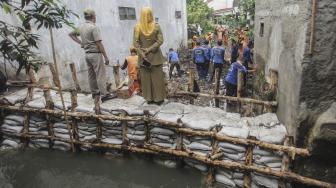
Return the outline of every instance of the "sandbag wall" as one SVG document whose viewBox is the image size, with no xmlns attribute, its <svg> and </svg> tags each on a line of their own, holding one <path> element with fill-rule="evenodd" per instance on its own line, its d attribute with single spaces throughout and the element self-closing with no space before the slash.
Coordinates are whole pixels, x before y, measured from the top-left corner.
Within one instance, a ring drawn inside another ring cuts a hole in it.
<svg viewBox="0 0 336 188">
<path fill-rule="evenodd" d="M 282 144 L 287 133 L 285 128 L 278 120 L 275 114 L 266 114 L 252 118 L 242 118 L 239 114 L 227 113 L 219 109 L 207 107 L 201 107 L 176 103 L 166 103 L 160 106 L 154 105 L 148 105 L 142 97 L 135 96 L 129 99 L 114 99 L 106 102 L 101 105 L 101 113 L 105 115 L 132 116 L 145 116 L 144 111 L 148 111 L 150 116 L 162 120 L 170 122 L 180 122 L 185 127 L 193 130 L 206 131 L 213 131 L 218 134 L 238 138 L 245 138 L 253 137 L 259 140 L 277 144 Z M 127 122 L 117 121 L 101 120 L 102 132 L 100 140 L 101 143 L 120 145 L 125 144 L 133 146 L 141 147 L 145 144 L 155 145 L 163 148 L 174 149 L 182 149 L 203 156 L 210 157 L 213 153 L 223 152 L 222 160 L 238 162 L 244 165 L 248 147 L 225 142 L 218 142 L 213 140 L 209 137 L 205 137 L 185 135 L 180 135 L 172 128 L 156 123 L 152 123 L 148 124 L 144 121 L 133 121 Z M 44 135 L 52 135 L 59 138 L 70 139 L 69 127 L 63 117 L 53 117 L 48 119 L 45 115 L 41 115 L 29 114 L 28 131 L 29 134 Z M 0 130 L 4 135 L 1 144 L 1 148 L 18 148 L 23 144 L 19 139 L 13 138 L 6 135 L 23 133 L 25 125 L 25 114 L 9 114 L 4 118 Z M 277 153 L 253 147 L 253 165 L 270 168 L 274 170 L 280 171 L 283 153 Z M 215 168 L 215 180 L 225 187 L 243 187 L 245 173 L 238 171 L 234 171 L 222 168 Z M 97 141 L 98 137 L 97 130 L 98 122 L 95 120 L 76 120 L 78 140 L 84 142 L 90 142 Z M 71 150 L 71 146 L 68 142 L 54 141 L 52 143 L 47 139 L 30 139 L 28 146 L 34 148 L 51 148 L 66 151 Z M 266 176 L 256 173 L 251 173 L 252 187 L 267 187 L 272 188 L 278 187 L 278 179 Z M 78 105 L 75 110 L 78 112 L 94 112 L 94 103 L 90 95 L 78 94 Z M 46 104 L 42 90 L 35 89 L 33 99 L 24 105 L 36 109 L 45 108 Z M 13 105 L 16 105 L 25 100 L 25 90 L 22 90 L 5 97 L 1 100 Z M 186 164 L 208 174 L 209 167 L 197 161 L 187 159 L 183 159 Z M 51 92 L 55 110 L 62 110 L 62 105 L 59 94 L 55 92 Z M 70 93 L 64 93 L 65 106 L 70 110 L 71 104 L 71 98 Z M 85 151 L 90 149 L 83 146 L 80 148 Z"/>
</svg>

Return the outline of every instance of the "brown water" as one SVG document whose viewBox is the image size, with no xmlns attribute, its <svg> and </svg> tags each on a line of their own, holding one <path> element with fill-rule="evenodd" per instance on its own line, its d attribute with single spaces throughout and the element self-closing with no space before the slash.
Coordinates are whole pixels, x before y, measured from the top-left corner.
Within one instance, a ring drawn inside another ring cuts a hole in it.
<svg viewBox="0 0 336 188">
<path fill-rule="evenodd" d="M 95 153 L 65 153 L 57 151 L 37 150 L 28 150 L 24 151 L 0 151 L 0 188 L 70 188 L 78 187 L 85 188 L 180 188 L 192 188 L 205 187 L 205 176 L 196 170 L 187 167 L 171 168 L 166 167 L 154 162 L 147 157 L 128 156 L 108 158 Z"/>
</svg>

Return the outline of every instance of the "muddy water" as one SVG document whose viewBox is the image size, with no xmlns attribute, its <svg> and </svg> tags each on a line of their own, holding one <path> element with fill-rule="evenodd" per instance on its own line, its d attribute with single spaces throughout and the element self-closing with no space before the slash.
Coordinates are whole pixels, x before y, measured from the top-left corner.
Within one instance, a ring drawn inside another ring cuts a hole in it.
<svg viewBox="0 0 336 188">
<path fill-rule="evenodd" d="M 184 188 L 205 187 L 205 176 L 196 170 L 184 167 L 176 168 L 169 168 L 156 163 L 151 159 L 137 156 L 111 157 L 107 157 L 94 153 L 82 153 L 78 154 L 66 153 L 55 151 L 27 150 L 25 151 L 0 151 L 0 188 L 9 188 L 13 187 L 18 188 L 72 188 L 76 187 L 87 188 L 172 188 Z"/>
</svg>

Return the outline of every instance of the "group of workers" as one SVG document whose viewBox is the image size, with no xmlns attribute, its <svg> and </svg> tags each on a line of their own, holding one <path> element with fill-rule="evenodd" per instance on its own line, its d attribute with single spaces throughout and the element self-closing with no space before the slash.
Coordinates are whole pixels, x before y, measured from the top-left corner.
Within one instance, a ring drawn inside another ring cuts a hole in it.
<svg viewBox="0 0 336 188">
<path fill-rule="evenodd" d="M 249 65 L 253 63 L 252 56 L 251 45 L 246 45 L 240 44 L 233 40 L 231 42 L 231 60 L 226 60 L 225 58 L 226 50 L 223 46 L 223 40 L 218 40 L 216 45 L 213 48 L 208 40 L 203 41 L 203 43 L 198 39 L 195 46 L 192 51 L 192 57 L 193 61 L 196 65 L 199 80 L 203 81 L 207 81 L 209 84 L 212 83 L 217 68 L 219 73 L 219 77 L 220 79 L 222 74 L 224 65 L 230 65 L 228 71 L 227 75 L 225 76 L 226 94 L 229 96 L 237 96 L 237 80 L 238 70 L 243 71 L 244 75 L 245 84 L 247 80 L 247 72 Z M 212 71 L 209 74 L 209 68 L 211 64 L 213 67 Z M 239 49 L 243 46 L 242 50 Z"/>
<path fill-rule="evenodd" d="M 133 45 L 130 56 L 126 58 L 125 62 L 121 68 L 124 69 L 128 68 L 128 72 L 130 81 L 129 90 L 130 96 L 141 91 L 144 98 L 150 105 L 154 103 L 159 105 L 163 103 L 166 96 L 165 79 L 163 69 L 163 63 L 166 61 L 160 48 L 163 43 L 163 35 L 160 26 L 155 22 L 152 10 L 149 6 L 142 9 L 139 23 L 134 27 Z M 83 48 L 85 52 L 85 58 L 88 69 L 88 73 L 89 85 L 92 93 L 92 97 L 100 97 L 102 102 L 117 97 L 107 92 L 107 87 L 106 70 L 105 65 L 109 65 L 109 59 L 104 47 L 99 29 L 96 25 L 96 14 L 94 10 L 90 9 L 84 11 L 84 17 L 86 21 L 77 29 L 68 35 Z"/>
<path fill-rule="evenodd" d="M 134 27 L 133 46 L 130 50 L 131 55 L 127 57 L 124 63 L 121 67 L 123 70 L 127 68 L 129 79 L 129 95 L 133 95 L 141 92 L 145 100 L 150 104 L 154 103 L 159 105 L 163 103 L 166 96 L 166 89 L 165 78 L 163 70 L 163 64 L 166 60 L 163 55 L 160 47 L 163 43 L 163 35 L 159 24 L 155 22 L 152 10 L 149 6 L 142 9 L 139 23 Z M 102 102 L 117 97 L 107 92 L 107 87 L 106 70 L 105 65 L 109 65 L 110 62 L 104 47 L 99 29 L 96 25 L 96 15 L 94 10 L 89 9 L 84 12 L 84 17 L 86 21 L 77 29 L 68 35 L 83 48 L 85 52 L 85 58 L 88 69 L 88 74 L 89 84 L 93 97 L 99 96 Z M 205 81 L 208 77 L 208 82 L 212 82 L 215 70 L 218 69 L 222 74 L 224 64 L 228 62 L 225 59 L 225 51 L 222 40 L 218 40 L 217 45 L 212 48 L 209 40 L 205 40 L 201 47 L 201 41 L 197 40 L 195 46 L 192 51 L 193 60 L 196 65 L 199 79 Z M 251 52 L 249 47 L 244 48 L 243 53 L 239 53 L 239 45 L 233 42 L 231 52 L 231 65 L 225 80 L 226 84 L 227 95 L 236 96 L 237 74 L 238 70 L 247 71 L 247 65 L 252 62 L 251 56 Z M 180 77 L 181 75 L 178 53 L 170 48 L 167 58 L 170 65 L 169 76 L 171 79 L 175 67 Z M 212 62 L 214 69 L 209 76 L 209 67 Z"/>
</svg>

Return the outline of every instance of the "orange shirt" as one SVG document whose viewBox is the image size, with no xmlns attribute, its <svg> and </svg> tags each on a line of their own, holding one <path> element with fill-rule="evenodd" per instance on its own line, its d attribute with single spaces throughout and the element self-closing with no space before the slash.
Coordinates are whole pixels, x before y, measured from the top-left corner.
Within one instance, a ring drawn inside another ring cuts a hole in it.
<svg viewBox="0 0 336 188">
<path fill-rule="evenodd" d="M 138 56 L 129 56 L 126 58 L 127 62 L 128 66 L 127 64 L 129 78 L 133 80 L 137 80 L 138 76 L 137 78 L 137 70 L 138 60 Z"/>
</svg>

